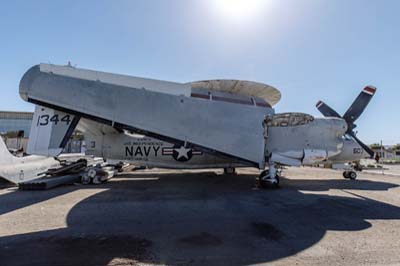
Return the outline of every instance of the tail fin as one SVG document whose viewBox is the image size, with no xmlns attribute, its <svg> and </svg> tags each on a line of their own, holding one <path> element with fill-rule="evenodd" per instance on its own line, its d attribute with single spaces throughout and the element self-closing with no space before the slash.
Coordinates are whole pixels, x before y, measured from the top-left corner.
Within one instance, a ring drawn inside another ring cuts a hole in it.
<svg viewBox="0 0 400 266">
<path fill-rule="evenodd" d="M 9 164 L 13 162 L 13 156 L 8 150 L 4 141 L 2 137 L 0 137 L 0 165 Z"/>
<path fill-rule="evenodd" d="M 36 156 L 16 157 L 11 154 L 8 150 L 2 138 L 0 136 L 0 177 L 10 182 L 17 184 L 44 176 L 43 173 L 52 167 L 57 167 L 59 164 L 59 162 L 52 158 L 47 158 L 40 156 Z"/>
<path fill-rule="evenodd" d="M 33 118 L 27 152 L 30 154 L 49 156 L 56 156 L 60 154 L 66 145 L 81 117 L 40 106 L 36 106 Z"/>
</svg>

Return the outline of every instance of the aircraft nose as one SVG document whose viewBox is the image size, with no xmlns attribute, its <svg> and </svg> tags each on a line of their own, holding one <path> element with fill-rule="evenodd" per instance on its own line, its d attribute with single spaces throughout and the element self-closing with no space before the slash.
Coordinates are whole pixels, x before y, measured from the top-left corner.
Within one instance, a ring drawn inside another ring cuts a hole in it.
<svg viewBox="0 0 400 266">
<path fill-rule="evenodd" d="M 333 129 L 335 133 L 336 132 L 337 137 L 341 137 L 342 136 L 347 132 L 348 126 L 345 120 L 340 118 L 329 118 L 331 119 L 331 123 L 332 131 Z"/>
</svg>

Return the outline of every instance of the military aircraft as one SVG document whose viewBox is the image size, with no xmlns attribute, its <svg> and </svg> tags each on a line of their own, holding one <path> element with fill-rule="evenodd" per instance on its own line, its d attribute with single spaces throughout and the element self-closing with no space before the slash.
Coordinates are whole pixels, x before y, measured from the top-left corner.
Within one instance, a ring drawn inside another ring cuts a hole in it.
<svg viewBox="0 0 400 266">
<path fill-rule="evenodd" d="M 325 118 L 315 118 L 311 115 L 300 113 L 284 113 L 276 114 L 273 107 L 281 98 L 280 92 L 272 86 L 255 82 L 235 80 L 210 80 L 186 83 L 179 83 L 114 74 L 65 66 L 42 64 L 32 67 L 23 76 L 20 83 L 20 94 L 23 99 L 36 105 L 28 148 L 28 153 L 49 156 L 57 156 L 62 150 L 76 127 L 83 132 L 88 141 L 88 152 L 109 159 L 138 162 L 143 165 L 173 168 L 196 168 L 221 167 L 227 170 L 236 167 L 257 167 L 262 171 L 258 179 L 262 185 L 272 184 L 276 187 L 279 183 L 279 166 L 284 165 L 296 166 L 330 163 L 341 163 L 361 159 L 367 153 L 372 156 L 370 149 L 356 137 L 354 131 L 354 122 L 360 115 L 376 91 L 375 87 L 367 86 L 342 118 L 322 101 L 317 106 L 323 113 Z"/>
<path fill-rule="evenodd" d="M 176 144 L 143 135 L 136 134 L 125 130 L 118 130 L 112 127 L 82 118 L 78 124 L 77 129 L 84 134 L 86 146 L 86 154 L 100 157 L 107 158 L 107 162 L 111 164 L 117 164 L 121 162 L 128 163 L 138 166 L 179 169 L 187 169 L 224 168 L 224 173 L 229 174 L 235 173 L 235 167 L 246 167 L 246 165 L 239 160 L 223 155 L 219 156 L 197 150 L 193 148 L 188 148 L 180 144 Z"/>
<path fill-rule="evenodd" d="M 21 182 L 29 181 L 38 178 L 43 177 L 45 172 L 50 168 L 60 167 L 60 162 L 50 157 L 39 156 L 35 155 L 31 155 L 23 157 L 16 157 L 11 154 L 8 150 L 2 138 L 0 136 L 0 176 L 10 182 L 17 184 Z"/>
<path fill-rule="evenodd" d="M 366 157 L 366 152 L 369 158 L 379 161 L 379 156 L 375 154 L 373 150 L 359 139 L 357 137 L 354 130 L 357 126 L 354 122 L 358 119 L 372 98 L 376 91 L 376 88 L 372 86 L 366 86 L 361 92 L 342 117 L 337 112 L 322 101 L 318 101 L 316 105 L 317 109 L 326 117 L 335 117 L 344 119 L 348 126 L 347 130 L 343 138 L 344 143 L 343 148 L 341 153 L 334 157 L 330 158 L 327 162 L 333 164 L 334 168 L 339 168 L 346 169 L 346 164 L 348 165 L 352 163 L 356 165 L 357 171 L 360 167 L 359 164 L 359 160 Z M 357 176 L 355 171 L 351 170 L 347 170 L 342 174 L 346 178 L 355 179 Z"/>
</svg>

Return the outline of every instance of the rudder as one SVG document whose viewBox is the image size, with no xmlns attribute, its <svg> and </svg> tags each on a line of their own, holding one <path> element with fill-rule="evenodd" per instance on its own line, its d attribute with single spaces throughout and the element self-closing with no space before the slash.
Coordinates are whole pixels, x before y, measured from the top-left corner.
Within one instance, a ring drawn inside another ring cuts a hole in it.
<svg viewBox="0 0 400 266">
<path fill-rule="evenodd" d="M 33 154 L 47 156 L 58 156 L 62 151 L 66 145 L 77 125 L 81 117 L 49 108 L 36 105 L 33 118 L 27 150 L 28 154 Z"/>
</svg>

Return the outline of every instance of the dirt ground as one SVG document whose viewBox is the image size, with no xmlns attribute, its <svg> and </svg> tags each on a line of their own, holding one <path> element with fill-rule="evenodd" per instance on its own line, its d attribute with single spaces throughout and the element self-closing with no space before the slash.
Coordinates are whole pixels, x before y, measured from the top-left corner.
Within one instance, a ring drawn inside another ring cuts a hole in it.
<svg viewBox="0 0 400 266">
<path fill-rule="evenodd" d="M 0 191 L 0 265 L 101 265 L 300 265 L 400 265 L 400 177 L 361 173 L 356 181 L 343 179 L 340 172 L 323 169 L 301 168 L 290 168 L 284 171 L 280 189 L 258 190 L 254 188 L 254 180 L 259 171 L 251 169 L 240 169 L 237 175 L 223 175 L 221 170 L 193 171 L 176 171 L 156 170 L 125 173 L 105 184 L 94 186 L 75 185 L 56 188 L 48 191 L 19 191 L 15 188 L 4 186 Z"/>
</svg>

